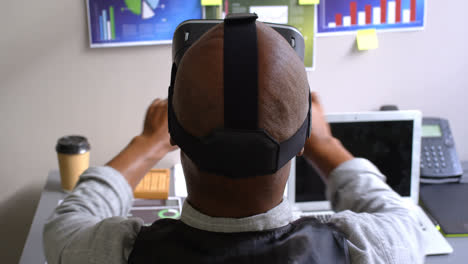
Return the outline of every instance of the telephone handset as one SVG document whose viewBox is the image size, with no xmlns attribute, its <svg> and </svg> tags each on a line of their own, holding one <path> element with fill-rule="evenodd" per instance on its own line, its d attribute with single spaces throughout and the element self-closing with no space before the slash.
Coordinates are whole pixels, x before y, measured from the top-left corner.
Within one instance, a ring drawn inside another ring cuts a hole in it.
<svg viewBox="0 0 468 264">
<path fill-rule="evenodd" d="M 421 175 L 421 182 L 426 183 L 458 182 L 463 172 L 463 170 L 457 154 L 453 137 L 449 125 L 448 120 L 440 118 L 428 117 L 424 117 L 422 124 L 422 137 L 420 173 Z"/>
</svg>

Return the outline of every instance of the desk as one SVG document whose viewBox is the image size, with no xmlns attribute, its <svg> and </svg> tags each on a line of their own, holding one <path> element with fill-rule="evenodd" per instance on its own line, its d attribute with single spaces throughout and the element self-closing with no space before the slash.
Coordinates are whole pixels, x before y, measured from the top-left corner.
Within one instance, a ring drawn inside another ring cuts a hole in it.
<svg viewBox="0 0 468 264">
<path fill-rule="evenodd" d="M 57 205 L 59 200 L 63 199 L 67 194 L 61 190 L 59 172 L 56 170 L 50 172 L 39 202 L 20 260 L 19 264 L 29 264 L 36 263 L 41 264 L 45 263 L 45 258 L 42 245 L 42 236 L 43 226 L 50 215 Z M 434 256 L 430 256 L 426 258 L 426 263 L 431 264 L 452 264 L 465 263 L 468 258 L 468 237 L 464 238 L 447 238 L 448 241 L 454 249 L 453 253 L 448 255 Z M 174 192 L 174 185 L 171 184 L 170 191 L 171 196 Z M 173 173 L 171 173 L 171 183 L 173 182 Z"/>
<path fill-rule="evenodd" d="M 48 217 L 50 216 L 57 205 L 59 200 L 63 199 L 66 195 L 66 193 L 62 191 L 59 172 L 56 170 L 50 172 L 46 183 L 44 189 L 41 194 L 39 203 L 37 207 L 23 251 L 19 264 L 45 263 L 46 261 L 43 251 L 43 238 L 42 234 L 44 225 Z"/>
</svg>

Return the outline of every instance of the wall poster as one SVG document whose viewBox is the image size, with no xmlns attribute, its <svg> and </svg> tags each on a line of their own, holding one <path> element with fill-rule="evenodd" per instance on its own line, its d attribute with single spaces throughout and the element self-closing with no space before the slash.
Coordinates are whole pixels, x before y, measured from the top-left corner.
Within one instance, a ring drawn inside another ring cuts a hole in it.
<svg viewBox="0 0 468 264">
<path fill-rule="evenodd" d="M 305 52 L 304 63 L 307 69 L 310 70 L 314 68 L 315 56 L 314 57 L 315 45 L 316 19 L 316 5 L 300 5 L 298 0 L 224 0 L 221 8 L 204 7 L 204 17 L 210 19 L 217 18 L 221 18 L 230 13 L 256 13 L 259 17 L 259 21 L 281 24 L 287 24 L 295 27 L 302 33 L 305 43 Z"/>
<path fill-rule="evenodd" d="M 322 0 L 318 6 L 318 20 L 317 35 L 331 35 L 347 33 L 353 33 L 357 30 L 363 29 L 374 28 L 379 31 L 383 30 L 392 31 L 402 31 L 423 29 L 425 24 L 426 4 L 425 0 Z"/>
<path fill-rule="evenodd" d="M 87 0 L 88 22 L 90 42 L 90 47 L 103 47 L 126 46 L 143 45 L 168 44 L 172 42 L 173 33 L 178 25 L 182 22 L 189 19 L 202 19 L 202 10 L 200 0 Z"/>
</svg>

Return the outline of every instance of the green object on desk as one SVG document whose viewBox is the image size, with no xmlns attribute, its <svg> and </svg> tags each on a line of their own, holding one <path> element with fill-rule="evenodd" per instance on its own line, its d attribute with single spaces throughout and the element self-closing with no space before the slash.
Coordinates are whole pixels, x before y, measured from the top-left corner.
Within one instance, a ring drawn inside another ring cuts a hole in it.
<svg viewBox="0 0 468 264">
<path fill-rule="evenodd" d="M 420 199 L 423 206 L 428 212 L 437 222 L 440 226 L 441 233 L 446 237 L 468 237 L 468 211 L 466 208 L 466 203 L 468 200 L 468 184 L 464 183 L 453 183 L 449 184 L 435 184 L 431 185 L 425 184 L 421 185 L 420 195 Z"/>
</svg>

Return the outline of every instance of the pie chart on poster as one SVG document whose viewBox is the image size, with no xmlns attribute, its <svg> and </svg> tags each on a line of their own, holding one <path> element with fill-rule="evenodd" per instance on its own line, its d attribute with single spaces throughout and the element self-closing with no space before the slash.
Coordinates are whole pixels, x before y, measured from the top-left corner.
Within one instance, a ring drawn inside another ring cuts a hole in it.
<svg viewBox="0 0 468 264">
<path fill-rule="evenodd" d="M 160 0 L 125 0 L 125 3 L 127 7 L 133 14 L 137 15 L 141 15 L 142 19 L 148 19 L 154 16 L 155 15 L 155 11 L 154 10 L 158 7 L 159 1 Z"/>
</svg>

